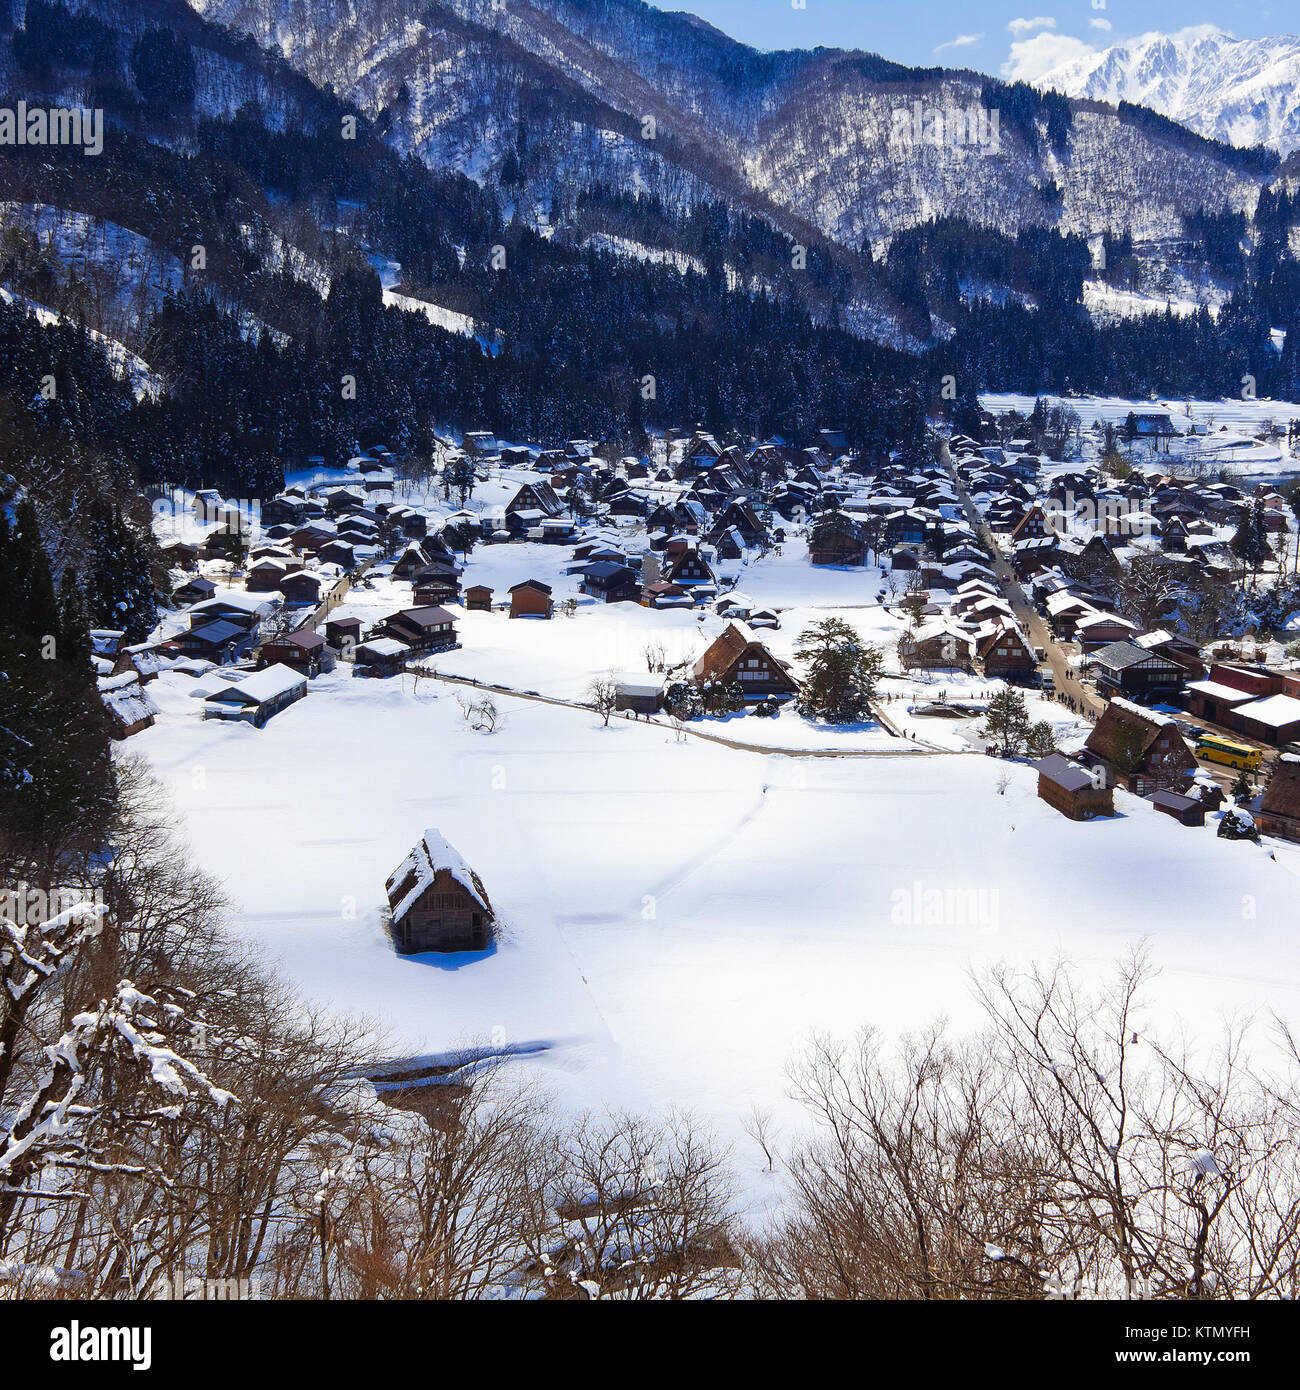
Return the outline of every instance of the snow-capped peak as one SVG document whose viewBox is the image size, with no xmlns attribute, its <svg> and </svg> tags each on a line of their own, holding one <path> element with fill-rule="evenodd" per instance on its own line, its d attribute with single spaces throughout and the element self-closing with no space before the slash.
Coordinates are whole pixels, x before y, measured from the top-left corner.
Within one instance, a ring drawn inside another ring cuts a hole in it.
<svg viewBox="0 0 1300 1390">
<path fill-rule="evenodd" d="M 1152 32 L 1058 66 L 1035 80 L 1037 85 L 1073 96 L 1114 103 L 1123 100 L 1148 106 L 1207 136 L 1242 146 L 1266 144 L 1286 155 L 1300 146 L 1300 37 L 1284 35 L 1241 40 L 1213 26 L 1196 26 L 1170 34 Z"/>
</svg>

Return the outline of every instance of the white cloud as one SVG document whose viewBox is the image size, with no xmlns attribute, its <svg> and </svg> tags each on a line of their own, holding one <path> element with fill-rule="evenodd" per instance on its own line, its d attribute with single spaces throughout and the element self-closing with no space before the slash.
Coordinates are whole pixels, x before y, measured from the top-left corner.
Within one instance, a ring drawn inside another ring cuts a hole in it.
<svg viewBox="0 0 1300 1390">
<path fill-rule="evenodd" d="M 959 35 L 952 40 L 939 45 L 933 50 L 936 54 L 945 50 L 972 46 L 978 43 L 986 36 L 982 33 Z"/>
<path fill-rule="evenodd" d="M 1009 59 L 1002 66 L 1002 74 L 1014 80 L 1030 82 L 1062 64 L 1091 57 L 1098 51 L 1082 40 L 1070 36 L 1051 33 L 1039 33 L 1032 38 L 1011 44 Z"/>
<path fill-rule="evenodd" d="M 1094 18 L 1089 21 L 1090 28 L 1104 32 L 1110 32 L 1113 27 L 1110 21 L 1104 18 Z"/>
<path fill-rule="evenodd" d="M 1017 38 L 1041 29 L 1056 29 L 1056 21 L 1054 17 L 1039 16 L 1032 18 L 1015 18 L 1006 25 L 1007 31 Z"/>
</svg>

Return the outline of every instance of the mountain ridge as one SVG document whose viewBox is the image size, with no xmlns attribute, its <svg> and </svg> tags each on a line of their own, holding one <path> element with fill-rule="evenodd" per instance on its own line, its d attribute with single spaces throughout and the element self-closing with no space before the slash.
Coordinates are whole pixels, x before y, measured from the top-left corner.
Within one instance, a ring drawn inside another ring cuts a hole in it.
<svg viewBox="0 0 1300 1390">
<path fill-rule="evenodd" d="M 794 217 L 844 248 L 884 247 L 897 232 L 935 217 L 958 216 L 1011 234 L 1027 225 L 1054 225 L 1085 236 L 1130 230 L 1140 242 L 1176 237 L 1182 216 L 1204 207 L 1250 210 L 1266 167 L 1243 164 L 1243 152 L 1207 143 L 1191 132 L 1145 128 L 1130 115 L 1086 101 L 1067 114 L 1068 143 L 1048 137 L 1049 110 L 1033 91 L 963 69 L 908 68 L 876 55 L 833 49 L 765 54 L 634 0 L 540 0 L 499 10 L 488 0 L 378 0 L 361 11 L 346 0 L 288 0 L 269 6 L 247 0 L 190 0 L 196 10 L 273 45 L 319 85 L 329 85 L 376 117 L 390 112 L 389 137 L 399 148 L 481 180 L 506 161 L 517 124 L 549 123 L 533 144 L 549 149 L 550 165 L 526 180 L 528 198 L 543 197 L 573 178 L 647 190 L 682 205 L 706 191 L 751 202 L 777 219 Z M 991 103 L 1001 107 L 1002 139 L 994 161 L 987 150 L 891 144 L 897 113 L 917 102 L 950 110 Z M 573 130 L 549 117 L 581 91 L 623 117 Z M 646 117 L 656 120 L 652 139 L 639 134 Z"/>
<path fill-rule="evenodd" d="M 1300 36 L 1280 35 L 1257 39 L 1238 39 L 1214 26 L 1198 26 L 1171 33 L 1151 32 L 1061 65 L 1035 79 L 1035 85 L 1074 97 L 1116 103 L 1122 100 L 1147 106 L 1206 136 L 1240 146 L 1266 145 L 1286 156 L 1300 148 Z"/>
</svg>

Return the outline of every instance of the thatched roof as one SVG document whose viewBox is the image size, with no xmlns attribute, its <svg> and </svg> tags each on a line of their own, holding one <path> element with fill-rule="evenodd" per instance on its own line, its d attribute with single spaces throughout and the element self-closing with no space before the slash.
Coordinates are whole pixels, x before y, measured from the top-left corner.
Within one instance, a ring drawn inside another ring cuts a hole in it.
<svg viewBox="0 0 1300 1390">
<path fill-rule="evenodd" d="M 1300 819 L 1300 756 L 1285 753 L 1277 761 L 1261 801 L 1261 810 L 1267 813 Z"/>
<path fill-rule="evenodd" d="M 490 915 L 492 910 L 480 878 L 438 830 L 430 828 L 385 883 L 394 920 L 399 920 L 411 909 L 426 890 L 432 887 L 439 873 L 445 871 Z"/>
<path fill-rule="evenodd" d="M 1033 654 L 1021 631 L 1017 626 L 1009 624 L 998 625 L 995 630 L 980 642 L 978 653 L 981 660 L 986 659 L 998 644 L 1011 640 L 1018 642 L 1022 649 L 1032 658 Z"/>
<path fill-rule="evenodd" d="M 1127 769 L 1141 766 L 1163 729 L 1170 721 L 1165 717 L 1116 697 L 1110 702 L 1086 743 L 1086 748 L 1106 761 Z"/>
<path fill-rule="evenodd" d="M 696 662 L 691 672 L 695 677 L 702 680 L 717 679 L 728 671 L 751 643 L 757 640 L 749 629 L 739 622 L 732 621 Z"/>
<path fill-rule="evenodd" d="M 698 681 L 720 680 L 735 668 L 737 662 L 747 653 L 765 658 L 771 673 L 779 679 L 784 676 L 792 690 L 797 689 L 796 681 L 748 626 L 738 620 L 732 620 L 717 639 L 711 644 L 693 666 L 691 674 Z"/>
</svg>

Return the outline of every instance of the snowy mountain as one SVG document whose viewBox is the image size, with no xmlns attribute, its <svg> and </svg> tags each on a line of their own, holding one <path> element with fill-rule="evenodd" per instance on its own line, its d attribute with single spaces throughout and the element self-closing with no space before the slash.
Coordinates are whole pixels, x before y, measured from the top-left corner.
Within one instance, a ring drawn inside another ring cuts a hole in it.
<svg viewBox="0 0 1300 1390">
<path fill-rule="evenodd" d="M 1208 137 L 1241 146 L 1264 144 L 1286 155 L 1300 147 L 1300 36 L 1281 36 L 1239 40 L 1209 25 L 1169 34 L 1152 33 L 1057 67 L 1036 80 L 1038 86 L 1074 97 L 1117 103 L 1121 100 L 1148 106 Z"/>
<path fill-rule="evenodd" d="M 801 242 L 816 234 L 851 250 L 886 244 L 897 231 L 935 217 L 956 216 L 1012 235 L 1027 226 L 1053 225 L 1083 234 L 1128 230 L 1141 241 L 1179 236 L 1182 214 L 1204 206 L 1250 209 L 1261 170 L 1224 159 L 1225 152 L 1174 129 L 1153 134 L 1131 115 L 1092 107 L 1070 113 L 1033 106 L 1030 93 L 969 71 L 905 67 L 875 55 L 833 49 L 762 54 L 687 15 L 667 13 L 635 0 L 542 0 L 515 10 L 484 0 L 430 0 L 415 13 L 405 0 L 270 0 L 189 0 L 206 18 L 250 33 L 312 79 L 390 122 L 389 139 L 434 167 L 454 167 L 479 180 L 500 173 L 525 126 L 531 160 L 525 159 L 522 208 L 592 182 L 652 193 L 680 208 L 702 197 L 718 197 L 764 216 Z M 965 113 L 982 105 L 1000 110 L 997 148 L 969 140 L 906 139 L 913 113 Z"/>
<path fill-rule="evenodd" d="M 774 365 L 797 331 L 765 305 L 853 342 L 804 343 L 816 381 L 783 380 L 787 397 L 837 390 L 826 356 L 860 357 L 862 341 L 919 357 L 941 345 L 999 383 L 1059 384 L 1050 343 L 1069 340 L 1101 384 L 1144 389 L 1151 350 L 1131 335 L 1083 346 L 1087 325 L 1157 317 L 1171 303 L 1189 323 L 1200 306 L 1217 313 L 1243 284 L 1263 225 L 1271 246 L 1290 237 L 1295 209 L 1274 187 L 1279 154 L 1212 141 L 1143 106 L 1080 100 L 960 69 L 909 68 L 861 51 L 756 52 L 693 18 L 631 0 L 544 0 L 506 9 L 481 0 L 147 0 L 50 0 L 0 50 L 12 89 L 66 106 L 95 93 L 130 138 L 113 140 L 102 161 L 39 161 L 25 152 L 0 158 L 0 223 L 18 249 L 2 284 L 16 296 L 75 317 L 153 365 L 183 341 L 152 321 L 189 278 L 182 254 L 204 229 L 204 286 L 246 341 L 298 344 L 357 295 L 418 312 L 426 327 L 455 329 L 438 397 L 482 422 L 492 401 L 509 401 L 515 428 L 541 362 L 600 322 L 620 328 L 619 363 L 571 364 L 573 424 L 539 421 L 538 430 L 592 430 L 590 414 L 617 412 L 627 380 L 642 380 L 648 358 L 688 398 L 705 376 L 687 362 L 694 329 L 703 323 L 727 360 L 769 342 Z M 1260 334 L 1291 323 L 1291 266 L 1269 262 L 1257 311 L 1227 316 L 1249 360 Z M 1210 347 L 1166 344 L 1162 390 L 1188 390 Z M 494 371 L 520 380 L 484 386 L 480 344 L 509 345 Z M 1048 337 L 1000 309 L 1008 305 L 1042 317 Z M 708 401 L 677 413 L 702 418 Z"/>
</svg>

